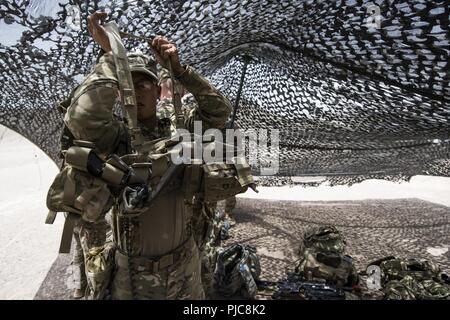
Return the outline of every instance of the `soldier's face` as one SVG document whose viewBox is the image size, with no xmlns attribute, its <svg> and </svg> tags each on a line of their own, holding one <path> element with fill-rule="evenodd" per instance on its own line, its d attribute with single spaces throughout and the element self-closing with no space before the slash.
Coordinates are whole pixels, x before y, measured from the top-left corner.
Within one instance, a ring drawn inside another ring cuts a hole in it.
<svg viewBox="0 0 450 320">
<path fill-rule="evenodd" d="M 156 112 L 156 108 L 157 102 L 159 95 L 159 88 L 155 80 L 152 79 L 146 75 L 141 73 L 133 73 L 132 75 L 135 92 L 137 103 L 137 118 L 141 121 L 150 119 L 155 116 Z"/>
</svg>

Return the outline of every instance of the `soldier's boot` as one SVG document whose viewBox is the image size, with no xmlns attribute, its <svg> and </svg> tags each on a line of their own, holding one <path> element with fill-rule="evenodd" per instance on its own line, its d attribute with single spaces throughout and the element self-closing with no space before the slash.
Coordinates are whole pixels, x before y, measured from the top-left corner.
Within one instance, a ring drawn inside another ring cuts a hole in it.
<svg viewBox="0 0 450 320">
<path fill-rule="evenodd" d="M 85 295 L 85 290 L 81 289 L 78 289 L 78 288 L 73 291 L 73 298 L 76 299 L 80 299 L 84 297 Z"/>
</svg>

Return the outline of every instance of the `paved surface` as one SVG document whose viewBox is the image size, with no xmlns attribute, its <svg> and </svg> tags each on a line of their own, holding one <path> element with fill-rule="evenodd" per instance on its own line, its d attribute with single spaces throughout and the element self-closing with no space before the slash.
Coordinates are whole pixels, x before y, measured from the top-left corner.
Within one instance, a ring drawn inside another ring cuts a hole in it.
<svg viewBox="0 0 450 320">
<path fill-rule="evenodd" d="M 283 277 L 286 269 L 292 267 L 297 257 L 295 253 L 304 230 L 311 226 L 333 224 L 343 232 L 347 245 L 347 253 L 354 257 L 358 271 L 363 271 L 369 262 L 378 258 L 389 255 L 401 257 L 420 257 L 430 259 L 438 263 L 445 272 L 450 272 L 450 207 L 416 199 L 315 202 L 283 201 L 238 198 L 236 214 L 237 223 L 230 233 L 232 237 L 223 244 L 228 245 L 238 242 L 256 246 L 261 260 L 263 280 L 274 281 Z M 69 255 L 60 255 L 53 265 L 35 298 L 40 299 L 68 299 L 69 295 L 65 285 L 65 270 L 70 263 Z"/>
<path fill-rule="evenodd" d="M 58 217 L 53 225 L 44 224 L 48 210 L 46 206 L 46 195 L 49 187 L 58 171 L 58 169 L 51 159 L 41 150 L 23 137 L 5 127 L 0 125 L 0 264 L 0 299 L 33 299 L 36 293 L 46 276 L 52 264 L 56 260 L 63 222 L 63 217 Z"/>
</svg>

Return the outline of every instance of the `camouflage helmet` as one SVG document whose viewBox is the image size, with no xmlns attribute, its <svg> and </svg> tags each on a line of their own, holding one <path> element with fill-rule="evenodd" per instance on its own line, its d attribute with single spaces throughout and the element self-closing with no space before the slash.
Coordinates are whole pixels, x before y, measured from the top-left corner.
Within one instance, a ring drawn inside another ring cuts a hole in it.
<svg viewBox="0 0 450 320">
<path fill-rule="evenodd" d="M 153 79 L 156 83 L 158 82 L 157 69 L 157 65 L 155 60 L 151 57 L 139 52 L 132 52 L 127 54 L 131 72 L 136 72 L 143 73 L 147 75 Z"/>
</svg>

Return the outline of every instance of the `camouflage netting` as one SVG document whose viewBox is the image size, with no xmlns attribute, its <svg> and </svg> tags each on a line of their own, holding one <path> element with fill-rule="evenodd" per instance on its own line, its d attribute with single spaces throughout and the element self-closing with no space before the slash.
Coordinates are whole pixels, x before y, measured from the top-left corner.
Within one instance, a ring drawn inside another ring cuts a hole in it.
<svg viewBox="0 0 450 320">
<path fill-rule="evenodd" d="M 144 36 L 163 33 L 177 43 L 183 62 L 192 65 L 208 77 L 234 102 L 236 98 L 245 62 L 247 66 L 236 121 L 241 128 L 272 128 L 280 130 L 280 170 L 277 178 L 262 178 L 265 184 L 293 183 L 289 176 L 325 176 L 334 184 L 358 182 L 368 178 L 405 179 L 418 174 L 450 176 L 449 137 L 450 94 L 449 77 L 450 1 L 365 1 L 359 0 L 337 1 L 219 1 L 76 1 L 29 1 L 0 1 L 0 66 L 1 70 L 0 107 L 0 122 L 25 136 L 39 146 L 54 159 L 58 158 L 58 134 L 61 127 L 61 116 L 53 103 L 64 98 L 92 67 L 98 50 L 87 32 L 86 18 L 93 10 L 107 6 L 113 20 L 119 22 L 121 30 Z M 126 46 L 147 49 L 144 43 L 127 39 Z M 12 41 L 8 38 L 19 35 Z"/>
</svg>

